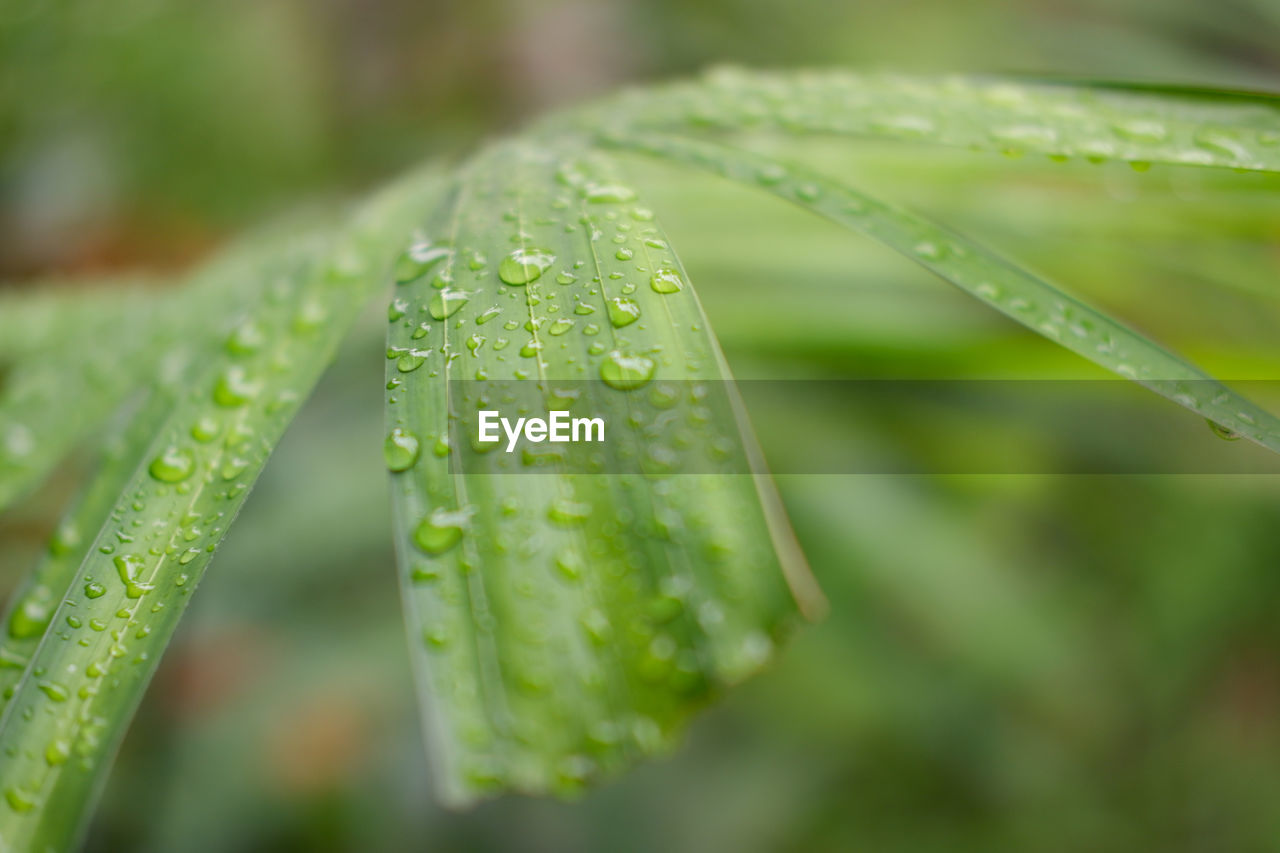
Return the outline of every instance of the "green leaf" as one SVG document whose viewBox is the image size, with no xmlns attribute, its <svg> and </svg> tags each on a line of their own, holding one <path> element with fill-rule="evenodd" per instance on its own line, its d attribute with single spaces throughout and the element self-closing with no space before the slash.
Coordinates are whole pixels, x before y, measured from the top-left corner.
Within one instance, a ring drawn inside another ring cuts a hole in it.
<svg viewBox="0 0 1280 853">
<path fill-rule="evenodd" d="M 1280 453 L 1280 420 L 1181 358 L 1133 330 L 989 250 L 912 213 L 887 204 L 800 166 L 718 144 L 669 136 L 651 135 L 612 140 L 616 144 L 686 165 L 695 166 L 765 190 L 831 220 L 876 239 L 1020 323 L 1094 363 L 1134 381 L 1225 428 Z"/>
<path fill-rule="evenodd" d="M 7 805 L 0 809 L 0 849 L 61 850 L 72 846 L 122 736 L 190 595 L 284 428 L 329 361 L 339 341 L 381 277 L 381 259 L 436 200 L 433 178 L 414 176 L 371 202 L 345 232 L 282 249 L 253 278 L 268 284 L 216 350 L 205 352 L 193 379 L 160 418 L 140 467 L 134 468 L 57 607 L 0 720 L 0 791 Z"/>
<path fill-rule="evenodd" d="M 459 180 L 451 206 L 405 254 L 389 314 L 387 462 L 392 472 L 400 571 L 432 765 L 445 801 L 460 805 L 503 789 L 568 794 L 667 746 L 692 708 L 765 664 L 800 603 L 812 613 L 822 604 L 767 481 L 744 472 L 673 475 L 714 444 L 750 463 L 758 452 L 744 427 L 722 358 L 682 267 L 652 217 L 606 156 L 508 141 L 481 153 Z M 476 444 L 475 411 L 485 407 L 539 416 L 558 408 L 605 418 L 612 437 L 590 466 L 542 445 L 516 453 Z M 663 421 L 678 425 L 685 444 L 671 443 L 673 458 L 645 457 Z M 699 388 L 727 404 L 704 419 Z"/>
<path fill-rule="evenodd" d="M 109 515 L 131 476 L 142 464 L 152 438 L 172 403 L 173 389 L 160 386 L 150 393 L 144 403 L 134 407 L 105 440 L 96 470 L 53 534 L 46 554 L 13 595 L 0 625 L 5 626 L 0 641 L 0 713 L 8 703 L 39 642 L 48 630 L 59 601 L 66 595 L 91 544 L 91 537 L 105 525 Z"/>
<path fill-rule="evenodd" d="M 165 302 L 142 290 L 113 291 L 111 298 L 60 298 L 5 306 L 3 361 L 6 367 L 0 391 L 0 510 L 9 505 L 47 474 L 76 442 L 106 419 L 132 391 L 138 388 L 147 372 L 155 328 L 161 328 Z M 64 401 L 74 401 L 74 413 L 68 411 Z"/>
<path fill-rule="evenodd" d="M 37 484 L 77 443 L 89 437 L 127 397 L 160 382 L 174 382 L 196 354 L 221 345 L 218 336 L 225 325 L 262 294 L 260 271 L 283 246 L 316 226 L 287 219 L 250 233 L 206 264 L 178 288 L 145 281 L 98 282 L 95 287 L 58 287 L 52 292 L 0 301 L 0 452 L 0 509 L 7 507 Z M 75 400 L 73 417 L 62 402 Z"/>
<path fill-rule="evenodd" d="M 776 73 L 727 68 L 713 71 L 701 80 L 630 92 L 548 123 L 551 129 L 569 123 L 622 135 L 635 130 L 670 131 L 685 134 L 710 131 L 777 130 L 801 134 L 827 134 L 935 144 L 1016 154 L 1033 152 L 1058 157 L 1203 166 L 1272 172 L 1280 171 L 1280 99 L 1274 96 L 956 76 L 936 77 L 823 71 Z"/>
</svg>

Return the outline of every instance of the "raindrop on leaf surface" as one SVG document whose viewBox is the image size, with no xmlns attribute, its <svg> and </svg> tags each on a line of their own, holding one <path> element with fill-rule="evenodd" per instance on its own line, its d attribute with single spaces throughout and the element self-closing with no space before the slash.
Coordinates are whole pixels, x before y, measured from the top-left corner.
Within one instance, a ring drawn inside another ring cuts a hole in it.
<svg viewBox="0 0 1280 853">
<path fill-rule="evenodd" d="M 393 428 L 384 442 L 384 458 L 389 470 L 396 472 L 404 471 L 413 466 L 419 456 L 420 446 L 418 439 L 406 431 L 400 428 Z"/>
<path fill-rule="evenodd" d="M 158 481 L 166 483 L 175 483 L 180 482 L 190 477 L 195 468 L 195 459 L 190 451 L 170 446 L 152 461 L 148 469 L 151 476 Z"/>
<path fill-rule="evenodd" d="M 615 350 L 607 354 L 600 367 L 601 378 L 608 386 L 620 390 L 632 390 L 647 384 L 653 377 L 655 364 L 651 359 L 643 356 L 629 356 Z"/>
<path fill-rule="evenodd" d="M 443 553 L 454 547 L 461 541 L 463 534 L 462 526 L 467 518 L 462 512 L 436 511 L 421 521 L 414 531 L 414 542 L 425 553 L 435 555 Z"/>
<path fill-rule="evenodd" d="M 521 248 L 514 251 L 504 258 L 499 266 L 498 273 L 500 280 L 509 285 L 521 286 L 538 279 L 554 262 L 555 256 L 546 250 Z"/>
</svg>

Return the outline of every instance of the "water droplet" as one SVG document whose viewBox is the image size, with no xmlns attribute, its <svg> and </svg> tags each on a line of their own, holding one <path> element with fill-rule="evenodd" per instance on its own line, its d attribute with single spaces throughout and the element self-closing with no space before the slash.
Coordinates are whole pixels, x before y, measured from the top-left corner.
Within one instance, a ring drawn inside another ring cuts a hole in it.
<svg viewBox="0 0 1280 853">
<path fill-rule="evenodd" d="M 776 164 L 769 164 L 761 168 L 757 174 L 757 179 L 759 183 L 765 186 L 770 186 L 778 184 L 787 177 L 787 171 L 783 166 Z"/>
<path fill-rule="evenodd" d="M 414 532 L 414 542 L 425 553 L 435 555 L 444 553 L 454 547 L 461 541 L 463 534 L 463 526 L 467 523 L 468 515 L 465 511 L 451 511 L 437 510 L 420 522 Z"/>
<path fill-rule="evenodd" d="M 153 585 L 146 583 L 137 580 L 138 574 L 146 566 L 141 558 L 129 555 L 115 557 L 113 561 L 119 576 L 126 589 L 126 596 L 131 599 L 136 599 L 152 589 Z"/>
<path fill-rule="evenodd" d="M 38 684 L 39 689 L 43 692 L 54 702 L 64 702 L 68 699 L 69 695 L 67 688 L 59 683 L 50 681 L 43 681 Z"/>
<path fill-rule="evenodd" d="M 8 804 L 15 812 L 24 813 L 32 811 L 39 804 L 39 800 L 34 796 L 16 787 L 8 787 L 5 792 L 5 797 Z"/>
<path fill-rule="evenodd" d="M 590 608 L 581 618 L 580 623 L 592 641 L 598 645 L 604 645 L 609 641 L 611 634 L 611 625 L 605 613 L 598 608 Z"/>
<path fill-rule="evenodd" d="M 295 332 L 304 333 L 318 328 L 328 320 L 328 310 L 324 305 L 317 301 L 309 299 L 300 306 L 293 319 L 292 327 Z"/>
<path fill-rule="evenodd" d="M 408 373 L 418 369 L 425 363 L 426 357 L 426 351 L 413 350 L 398 357 L 396 364 L 397 370 L 402 373 Z"/>
<path fill-rule="evenodd" d="M 1228 130 L 1205 129 L 1196 133 L 1194 138 L 1197 145 L 1206 150 L 1239 161 L 1249 160 L 1249 150 Z"/>
<path fill-rule="evenodd" d="M 388 305 L 388 322 L 394 322 L 404 317 L 407 311 L 408 305 L 407 301 L 400 298 L 396 298 Z"/>
<path fill-rule="evenodd" d="M 398 427 L 391 430 L 384 443 L 384 458 L 388 469 L 394 472 L 404 471 L 413 466 L 419 455 L 420 447 L 418 439 L 408 432 Z"/>
<path fill-rule="evenodd" d="M 569 580 L 576 580 L 580 578 L 585 567 L 581 556 L 576 550 L 568 549 L 558 554 L 554 561 L 557 571 L 565 578 Z"/>
<path fill-rule="evenodd" d="M 1053 144 L 1057 138 L 1057 132 L 1053 128 L 1034 124 L 1024 124 L 997 128 L 990 131 L 990 135 L 995 141 L 1017 146 L 1043 147 Z"/>
<path fill-rule="evenodd" d="M 495 305 L 486 310 L 476 317 L 476 325 L 482 325 L 501 314 L 501 308 Z"/>
<path fill-rule="evenodd" d="M 227 339 L 225 347 L 230 354 L 238 356 L 246 356 L 256 352 L 266 343 L 266 337 L 260 326 L 252 321 L 246 321 L 238 326 Z"/>
<path fill-rule="evenodd" d="M 548 329 L 549 334 L 553 336 L 559 336 L 564 334 L 574 327 L 575 321 L 570 318 L 560 318 L 550 325 Z"/>
<path fill-rule="evenodd" d="M 498 269 L 499 278 L 508 285 L 519 286 L 537 280 L 554 262 L 555 256 L 549 252 L 541 249 L 522 248 L 514 251 L 502 260 Z"/>
<path fill-rule="evenodd" d="M 435 320 L 443 320 L 453 315 L 469 301 L 469 295 L 463 291 L 445 289 L 437 292 L 432 296 L 429 307 L 429 313 Z"/>
<path fill-rule="evenodd" d="M 46 763 L 50 766 L 58 766 L 64 763 L 69 759 L 71 751 L 71 745 L 69 741 L 61 738 L 54 738 L 47 746 L 45 752 Z"/>
<path fill-rule="evenodd" d="M 924 260 L 933 261 L 937 261 L 944 257 L 945 251 L 943 247 L 936 243 L 929 241 L 922 241 L 913 246 L 913 253 Z"/>
<path fill-rule="evenodd" d="M 9 636 L 15 639 L 32 639 L 42 635 L 52 618 L 52 594 L 48 587 L 38 584 L 28 592 L 14 609 L 9 621 L 8 630 Z"/>
<path fill-rule="evenodd" d="M 666 294 L 677 292 L 683 289 L 685 283 L 678 271 L 673 268 L 664 267 L 656 270 L 651 277 L 650 283 L 653 290 L 659 293 Z"/>
<path fill-rule="evenodd" d="M 213 401 L 220 406 L 231 409 L 244 405 L 256 397 L 262 388 L 261 384 L 250 380 L 243 367 L 233 366 L 227 368 L 213 385 Z"/>
<path fill-rule="evenodd" d="M 551 503 L 547 515 L 549 519 L 559 525 L 570 526 L 581 524 L 589 518 L 592 508 L 590 504 L 571 500 L 566 498 L 558 498 Z"/>
<path fill-rule="evenodd" d="M 1207 423 L 1212 432 L 1221 439 L 1229 441 L 1235 441 L 1243 438 L 1240 434 L 1212 420 L 1207 420 Z"/>
<path fill-rule="evenodd" d="M 221 431 L 221 427 L 217 420 L 211 417 L 206 416 L 198 419 L 192 427 L 190 431 L 192 438 L 203 443 L 210 442 L 217 438 Z"/>
<path fill-rule="evenodd" d="M 821 195 L 821 189 L 816 185 L 809 183 L 799 185 L 795 189 L 795 196 L 803 201 L 811 203 L 817 201 Z"/>
<path fill-rule="evenodd" d="M 170 446 L 152 461 L 148 469 L 151 476 L 158 481 L 166 483 L 176 483 L 184 480 L 191 476 L 195 469 L 195 460 L 193 454 L 188 450 Z"/>
<path fill-rule="evenodd" d="M 440 246 L 431 246 L 429 242 L 419 242 L 410 246 L 396 261 L 393 273 L 395 281 L 399 284 L 404 284 L 416 280 L 426 273 L 434 264 L 450 255 L 451 251 L 448 247 Z"/>
<path fill-rule="evenodd" d="M 633 259 L 634 255 L 634 251 L 629 248 L 621 248 L 615 252 L 616 260 L 625 261 Z"/>
<path fill-rule="evenodd" d="M 1116 123 L 1113 127 L 1114 132 L 1120 137 L 1131 141 L 1153 143 L 1163 141 L 1169 134 L 1164 124 L 1155 120 L 1135 119 Z"/>
<path fill-rule="evenodd" d="M 591 184 L 584 189 L 583 196 L 588 203 L 625 203 L 635 199 L 636 193 L 631 188 L 616 184 Z"/>
<path fill-rule="evenodd" d="M 95 599 L 104 595 L 106 591 L 105 587 L 100 583 L 90 581 L 85 584 L 84 591 L 87 598 L 91 599 Z"/>
<path fill-rule="evenodd" d="M 607 354 L 600 367 L 601 378 L 608 386 L 620 390 L 630 390 L 641 387 L 652 379 L 655 365 L 652 360 L 643 356 L 629 356 L 615 350 Z"/>
<path fill-rule="evenodd" d="M 630 324 L 639 319 L 641 313 L 639 304 L 635 300 L 625 297 L 613 297 L 607 300 L 607 306 L 609 318 L 613 326 L 621 328 Z"/>
</svg>

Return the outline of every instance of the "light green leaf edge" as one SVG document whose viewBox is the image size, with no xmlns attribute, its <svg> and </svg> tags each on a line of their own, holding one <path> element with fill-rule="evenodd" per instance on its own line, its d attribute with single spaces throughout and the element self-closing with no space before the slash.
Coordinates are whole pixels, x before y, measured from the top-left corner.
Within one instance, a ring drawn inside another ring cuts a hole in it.
<svg viewBox="0 0 1280 853">
<path fill-rule="evenodd" d="M 1280 420 L 1197 368 L 1133 330 L 988 249 L 908 211 L 894 207 L 804 167 L 715 143 L 663 135 L 632 136 L 622 139 L 610 137 L 611 144 L 684 165 L 693 166 L 766 191 L 885 244 L 1011 318 L 1090 361 L 1131 380 L 1237 434 L 1280 453 Z"/>
<path fill-rule="evenodd" d="M 824 134 L 931 144 L 1012 154 L 1032 153 L 1097 162 L 1119 160 L 1141 165 L 1155 163 L 1280 173 L 1280 96 L 967 76 L 921 76 L 823 71 L 760 72 L 731 67 L 716 69 L 697 80 L 635 90 L 547 120 L 543 126 L 551 133 L 567 126 L 619 135 L 646 131 L 688 134 L 731 131 L 780 131 L 803 135 Z"/>
</svg>

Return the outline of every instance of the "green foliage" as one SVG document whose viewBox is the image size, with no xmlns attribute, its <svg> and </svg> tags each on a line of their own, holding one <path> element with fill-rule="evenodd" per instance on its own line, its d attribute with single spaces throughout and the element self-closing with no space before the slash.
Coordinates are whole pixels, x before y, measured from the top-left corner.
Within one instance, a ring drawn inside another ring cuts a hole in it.
<svg viewBox="0 0 1280 853">
<path fill-rule="evenodd" d="M 793 608 L 783 573 L 810 609 L 818 598 L 767 481 L 732 472 L 671 477 L 702 468 L 695 459 L 715 446 L 730 459 L 758 453 L 733 410 L 700 419 L 697 389 L 720 388 L 728 372 L 683 269 L 648 209 L 608 157 L 513 142 L 492 146 L 467 167 L 449 204 L 429 230 L 444 243 L 409 248 L 392 304 L 388 357 L 388 463 L 393 471 L 402 584 L 424 705 L 439 787 L 452 802 L 507 787 L 528 792 L 571 791 L 664 746 L 695 702 L 757 670 L 769 657 Z M 614 431 L 598 474 L 548 452 L 535 458 L 469 448 L 475 434 L 466 413 L 501 399 L 508 384 L 484 380 L 513 377 L 537 383 L 539 403 L 605 418 Z M 643 473 L 628 473 L 628 458 L 644 458 Z M 663 422 L 682 424 L 678 435 L 664 434 Z"/>
<path fill-rule="evenodd" d="M 415 173 L 376 198 L 349 223 L 254 239 L 163 294 L 121 291 L 99 306 L 59 295 L 9 303 L 0 318 L 6 379 L 0 390 L 0 505 L 11 504 L 114 413 L 119 429 L 55 541 L 9 608 L 0 664 L 6 690 L 0 726 L 0 845 L 52 851 L 72 846 L 136 706 L 193 590 L 285 426 L 314 386 L 360 308 L 385 286 L 393 287 L 388 340 L 388 441 L 402 590 L 434 767 L 443 797 L 458 804 L 501 790 L 570 793 L 668 745 L 691 710 L 767 661 L 795 609 L 815 612 L 821 605 L 766 479 L 715 472 L 677 484 L 681 461 L 657 460 L 641 474 L 569 474 L 556 457 L 518 461 L 536 472 L 520 474 L 503 455 L 465 448 L 460 424 L 484 396 L 455 398 L 451 380 L 530 380 L 550 400 L 587 378 L 583 409 L 622 404 L 636 419 L 626 441 L 639 448 L 660 405 L 691 422 L 691 443 L 720 444 L 754 463 L 759 455 L 734 395 L 710 421 L 695 422 L 693 401 L 665 388 L 729 377 L 685 270 L 610 148 L 642 151 L 760 187 L 879 240 L 1042 335 L 1267 447 L 1280 449 L 1275 419 L 1132 330 L 973 242 L 804 167 L 725 146 L 725 134 L 829 135 L 1129 162 L 1280 172 L 1280 111 L 1274 99 L 1221 93 L 839 74 L 766 75 L 730 70 L 687 84 L 632 93 L 543 121 L 522 137 L 488 146 L 444 179 Z M 92 348 L 66 345 L 72 335 L 94 339 Z"/>
</svg>

